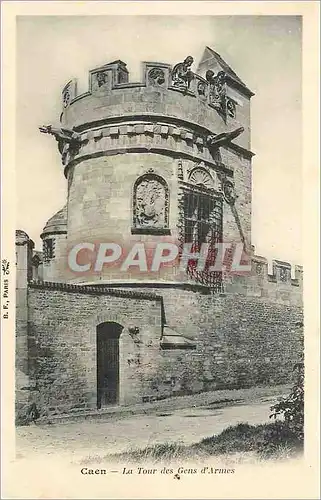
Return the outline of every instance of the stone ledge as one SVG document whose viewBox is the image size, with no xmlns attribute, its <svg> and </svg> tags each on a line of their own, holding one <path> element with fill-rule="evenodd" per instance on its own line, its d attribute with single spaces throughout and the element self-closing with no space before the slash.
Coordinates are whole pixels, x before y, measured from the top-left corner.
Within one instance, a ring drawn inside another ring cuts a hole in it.
<svg viewBox="0 0 321 500">
<path fill-rule="evenodd" d="M 188 152 L 181 149 L 174 150 L 174 149 L 156 144 L 155 145 L 143 144 L 138 144 L 136 145 L 129 145 L 123 146 L 121 145 L 107 149 L 96 150 L 85 152 L 70 160 L 64 168 L 64 176 L 67 178 L 69 168 L 83 161 L 104 156 L 111 156 L 129 153 L 152 153 L 161 155 L 170 156 L 171 158 L 192 160 L 195 163 L 199 163 L 203 162 L 205 165 L 224 172 L 229 176 L 233 176 L 233 170 L 227 166 L 214 160 L 210 160 L 196 154 L 192 151 Z"/>
<path fill-rule="evenodd" d="M 98 140 L 103 136 L 136 134 L 134 135 L 147 134 L 159 134 L 162 136 L 172 136 L 177 139 L 180 137 L 187 142 L 194 143 L 199 147 L 203 147 L 207 150 L 206 141 L 207 136 L 213 134 L 213 132 L 199 124 L 184 120 L 173 116 L 149 113 L 145 115 L 139 114 L 135 115 L 113 116 L 100 120 L 83 124 L 82 126 L 75 127 L 76 131 L 81 134 L 81 141 L 84 142 L 94 138 Z M 248 158 L 254 157 L 254 153 L 243 147 L 231 142 L 226 148 Z M 116 127 L 120 128 L 116 133 L 115 129 Z M 125 123 L 126 119 L 130 123 Z M 166 120 L 166 125 L 163 121 Z M 150 121 L 152 117 L 153 121 Z"/>
<path fill-rule="evenodd" d="M 123 282 L 101 283 L 89 283 L 91 284 L 81 283 L 77 284 L 57 282 L 35 281 L 28 281 L 28 287 L 30 288 L 50 290 L 57 290 L 74 293 L 89 294 L 107 295 L 128 298 L 136 298 L 150 300 L 158 300 L 162 301 L 163 297 L 152 292 L 138 292 L 131 290 L 120 290 L 120 288 L 155 288 L 159 289 L 166 288 L 181 289 L 208 295 L 213 294 L 213 290 L 211 287 L 195 282 L 184 282 L 166 281 L 162 282 L 158 281 L 154 282 L 144 281 Z M 214 295 L 218 295 L 216 291 Z"/>
<path fill-rule="evenodd" d="M 104 283 L 98 282 L 96 283 L 92 282 L 87 285 L 85 284 L 73 285 L 77 287 L 81 286 L 84 288 L 89 286 L 100 287 L 106 287 L 110 290 L 113 290 L 121 288 L 145 288 L 166 289 L 170 288 L 175 289 L 180 289 L 199 293 L 209 295 L 213 294 L 213 289 L 210 287 L 196 282 L 170 281 L 114 281 L 109 283 Z M 156 297 L 162 299 L 161 295 Z M 219 295 L 216 291 L 214 295 Z"/>
<path fill-rule="evenodd" d="M 186 155 L 197 161 L 203 161 L 216 168 L 222 169 L 229 175 L 233 175 L 233 168 L 219 161 L 207 145 L 207 138 L 210 134 L 209 129 L 169 116 L 152 115 L 126 116 L 120 117 L 110 117 L 94 122 L 90 122 L 75 128 L 80 136 L 80 146 L 77 151 L 67 150 L 63 161 L 66 169 L 72 163 L 89 155 L 100 154 L 111 155 L 125 153 L 134 147 L 143 148 L 148 152 L 159 149 L 164 155 Z M 239 156 L 249 159 L 253 156 L 252 152 L 232 142 L 223 147 L 227 150 Z M 133 143 L 133 137 L 138 139 Z"/>
<path fill-rule="evenodd" d="M 76 285 L 72 284 L 55 282 L 35 281 L 32 281 L 27 284 L 31 288 L 53 290 L 57 290 L 65 292 L 77 293 L 84 294 L 88 294 L 107 295 L 126 298 L 140 299 L 151 300 L 162 300 L 162 297 L 157 295 L 153 293 L 136 292 L 136 291 L 113 289 L 106 286 L 96 285 L 89 285 L 83 284 Z"/>
<path fill-rule="evenodd" d="M 154 235 L 170 235 L 172 231 L 168 228 L 147 227 L 132 227 L 131 230 L 131 234 L 135 234 Z"/>
</svg>

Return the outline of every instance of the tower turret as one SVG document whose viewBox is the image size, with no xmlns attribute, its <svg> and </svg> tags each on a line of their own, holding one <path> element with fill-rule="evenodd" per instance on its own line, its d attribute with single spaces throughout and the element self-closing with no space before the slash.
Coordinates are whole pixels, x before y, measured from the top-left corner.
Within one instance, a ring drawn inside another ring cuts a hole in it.
<svg viewBox="0 0 321 500">
<path fill-rule="evenodd" d="M 54 135 L 58 142 L 68 183 L 67 252 L 84 243 L 97 246 L 102 243 L 117 243 L 125 252 L 138 242 L 154 247 L 159 242 L 172 242 L 180 246 L 189 243 L 199 249 L 202 243 L 243 242 L 249 249 L 251 242 L 251 167 L 249 104 L 252 93 L 219 56 L 210 49 L 206 49 L 200 65 L 200 75 L 193 72 L 193 58 L 189 56 L 174 66 L 165 63 L 143 62 L 141 82 L 129 82 L 127 65 L 119 60 L 89 71 L 89 90 L 78 96 L 76 80 L 71 80 L 63 89 L 61 127 L 42 127 L 41 131 Z M 138 274 L 133 266 L 120 270 L 119 266 L 106 266 L 96 272 L 93 263 L 88 271 L 74 273 L 68 268 L 67 260 L 60 262 L 67 280 L 73 282 L 179 281 L 183 278 L 175 265 L 162 272 L 150 270 L 150 261 L 147 257 L 147 270 Z M 190 267 L 183 279 L 214 287 L 219 286 L 221 275 L 206 272 L 198 272 Z M 89 251 L 78 255 L 80 262 L 94 261 Z M 215 64 L 206 65 L 206 56 L 216 54 Z"/>
<path fill-rule="evenodd" d="M 67 247 L 66 243 L 67 233 L 67 206 L 65 206 L 48 220 L 41 235 L 41 238 L 43 242 L 43 253 L 42 257 L 43 263 L 43 277 L 44 281 L 65 281 L 65 274 L 67 254 Z"/>
</svg>

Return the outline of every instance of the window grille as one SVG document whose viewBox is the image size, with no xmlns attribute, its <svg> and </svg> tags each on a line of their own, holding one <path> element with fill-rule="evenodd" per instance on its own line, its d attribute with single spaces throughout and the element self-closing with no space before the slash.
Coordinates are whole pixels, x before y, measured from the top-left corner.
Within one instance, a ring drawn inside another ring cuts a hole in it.
<svg viewBox="0 0 321 500">
<path fill-rule="evenodd" d="M 203 284 L 217 291 L 221 290 L 222 282 L 222 273 L 217 271 L 209 271 L 209 268 L 215 264 L 215 258 L 217 251 L 215 247 L 216 243 L 222 242 L 222 200 L 208 193 L 202 191 L 202 187 L 199 185 L 197 191 L 187 190 L 184 193 L 184 243 L 192 243 L 192 248 L 191 252 L 199 252 L 203 243 L 209 244 L 209 250 L 204 270 L 201 271 L 197 270 L 197 260 L 190 260 L 187 269 L 187 274 L 198 283 Z"/>
<path fill-rule="evenodd" d="M 54 242 L 53 238 L 50 238 L 43 241 L 43 257 L 45 262 L 47 262 L 51 259 L 54 258 Z"/>
</svg>

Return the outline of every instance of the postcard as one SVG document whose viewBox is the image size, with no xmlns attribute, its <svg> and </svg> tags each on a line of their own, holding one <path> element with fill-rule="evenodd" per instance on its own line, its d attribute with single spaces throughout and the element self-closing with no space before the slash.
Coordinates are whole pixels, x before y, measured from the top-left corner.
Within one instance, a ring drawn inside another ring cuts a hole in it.
<svg viewBox="0 0 321 500">
<path fill-rule="evenodd" d="M 1 321 L 2 325 L 2 498 L 101 498 L 120 499 L 139 498 L 288 499 L 319 498 L 319 362 L 318 293 L 319 101 L 318 2 L 33 2 L 2 2 L 2 32 L 3 36 L 2 183 Z"/>
</svg>

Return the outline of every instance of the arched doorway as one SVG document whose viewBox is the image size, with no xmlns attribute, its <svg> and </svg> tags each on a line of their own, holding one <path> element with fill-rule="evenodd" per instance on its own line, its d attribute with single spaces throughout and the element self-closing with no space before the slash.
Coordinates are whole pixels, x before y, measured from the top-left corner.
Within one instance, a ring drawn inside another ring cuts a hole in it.
<svg viewBox="0 0 321 500">
<path fill-rule="evenodd" d="M 121 325 L 115 322 L 106 322 L 98 325 L 97 328 L 97 407 L 100 408 L 118 403 L 119 399 L 119 338 L 123 328 Z"/>
</svg>

